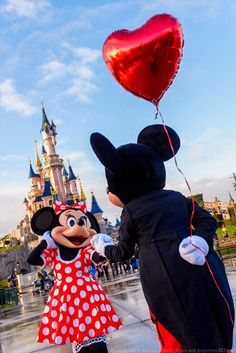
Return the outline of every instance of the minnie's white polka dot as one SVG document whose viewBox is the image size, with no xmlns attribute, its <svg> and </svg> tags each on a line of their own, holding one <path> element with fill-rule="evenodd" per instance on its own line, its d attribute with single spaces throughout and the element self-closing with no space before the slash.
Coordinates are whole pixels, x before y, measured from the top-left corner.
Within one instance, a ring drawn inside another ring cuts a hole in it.
<svg viewBox="0 0 236 353">
<path fill-rule="evenodd" d="M 53 299 L 52 301 L 52 305 L 53 307 L 57 306 L 58 302 L 58 300 L 57 299 Z"/>
<path fill-rule="evenodd" d="M 89 304 L 88 303 L 84 303 L 83 306 L 83 310 L 86 311 L 89 309 Z"/>
<path fill-rule="evenodd" d="M 92 291 L 92 287 L 89 285 L 86 286 L 87 291 Z"/>
<path fill-rule="evenodd" d="M 66 298 L 67 298 L 67 302 L 69 302 L 71 299 L 71 295 L 69 293 Z"/>
<path fill-rule="evenodd" d="M 55 339 L 55 343 L 57 344 L 61 344 L 62 342 L 62 337 L 61 336 L 57 336 Z"/>
<path fill-rule="evenodd" d="M 44 339 L 43 342 L 44 343 L 45 343 L 49 344 L 49 340 L 48 339 Z"/>
<path fill-rule="evenodd" d="M 94 337 L 95 335 L 95 331 L 92 329 L 89 330 L 89 335 L 90 337 Z"/>
<path fill-rule="evenodd" d="M 90 297 L 90 302 L 93 303 L 94 303 L 95 299 L 94 301 L 94 296 L 92 294 Z"/>
<path fill-rule="evenodd" d="M 102 294 L 100 294 L 100 298 L 104 301 L 105 300 L 105 296 Z"/>
<path fill-rule="evenodd" d="M 70 321 L 70 316 L 68 314 L 66 318 L 66 323 L 68 324 Z"/>
<path fill-rule="evenodd" d="M 55 267 L 56 270 L 60 270 L 61 268 L 61 264 L 59 263 L 57 263 Z"/>
<path fill-rule="evenodd" d="M 94 297 L 95 301 L 100 301 L 100 298 L 98 294 L 95 294 Z"/>
<path fill-rule="evenodd" d="M 57 296 L 59 293 L 59 289 L 57 287 L 54 292 L 54 296 Z"/>
<path fill-rule="evenodd" d="M 76 274 L 77 277 L 81 277 L 82 275 L 82 271 L 77 271 Z"/>
<path fill-rule="evenodd" d="M 49 306 L 46 305 L 44 311 L 44 313 L 48 313 L 49 311 Z"/>
<path fill-rule="evenodd" d="M 102 326 L 101 325 L 99 321 L 96 321 L 95 324 L 95 328 L 98 329 Z"/>
<path fill-rule="evenodd" d="M 98 309 L 94 308 L 92 310 L 92 316 L 96 316 L 98 311 L 96 310 Z"/>
<path fill-rule="evenodd" d="M 85 336 L 83 339 L 84 342 L 89 340 L 89 337 Z"/>
<path fill-rule="evenodd" d="M 48 316 L 47 318 L 46 316 L 42 318 L 42 322 L 45 324 L 48 324 L 49 321 Z"/>
<path fill-rule="evenodd" d="M 77 287 L 73 285 L 71 288 L 71 293 L 73 293 L 73 294 L 77 292 Z"/>
<path fill-rule="evenodd" d="M 69 337 L 67 337 L 65 341 L 66 345 L 67 344 L 71 343 L 71 341 Z"/>
<path fill-rule="evenodd" d="M 114 322 L 118 322 L 119 319 L 117 315 L 114 314 L 112 317 L 112 319 Z"/>
<path fill-rule="evenodd" d="M 107 320 L 105 316 L 101 316 L 101 318 L 100 318 L 102 323 L 105 324 Z"/>
<path fill-rule="evenodd" d="M 43 328 L 42 332 L 44 336 L 45 334 L 45 336 L 49 334 L 50 330 L 49 332 L 49 328 L 45 327 L 46 328 Z"/>
<path fill-rule="evenodd" d="M 71 276 L 67 276 L 69 277 L 66 277 L 66 281 L 67 283 L 71 283 L 73 279 Z"/>
<path fill-rule="evenodd" d="M 75 266 L 76 268 L 80 268 L 81 266 L 81 262 L 80 261 L 76 261 Z"/>
<path fill-rule="evenodd" d="M 56 321 L 53 321 L 51 325 L 53 329 L 57 329 L 58 325 Z"/>
<path fill-rule="evenodd" d="M 102 304 L 100 308 L 101 308 L 101 311 L 106 311 L 106 308 L 104 304 Z"/>
<path fill-rule="evenodd" d="M 65 269 L 65 273 L 68 274 L 72 272 L 72 271 L 71 267 L 66 267 Z"/>
<path fill-rule="evenodd" d="M 61 280 L 62 279 L 62 275 L 63 274 L 59 273 L 57 275 L 58 280 Z"/>
<path fill-rule="evenodd" d="M 90 282 L 92 280 L 88 277 L 85 277 L 84 275 L 84 279 L 86 282 Z"/>
<path fill-rule="evenodd" d="M 88 324 L 90 324 L 92 321 L 91 317 L 89 316 L 88 315 L 85 319 L 85 323 Z"/>
<path fill-rule="evenodd" d="M 54 340 L 56 335 L 55 331 L 52 335 L 52 339 Z"/>
<path fill-rule="evenodd" d="M 78 312 L 78 317 L 81 318 L 82 318 L 83 314 L 82 310 L 79 309 Z"/>
<path fill-rule="evenodd" d="M 52 310 L 51 313 L 51 315 L 54 319 L 57 315 L 57 311 L 56 310 Z"/>
<path fill-rule="evenodd" d="M 67 311 L 67 304 L 65 303 L 63 303 L 62 307 L 61 305 L 61 310 L 65 312 Z"/>
<path fill-rule="evenodd" d="M 78 319 L 74 319 L 73 321 L 73 325 L 74 327 L 78 327 L 79 325 L 79 320 Z"/>
<path fill-rule="evenodd" d="M 59 321 L 60 323 L 63 319 L 63 317 L 62 312 L 59 317 Z"/>
<path fill-rule="evenodd" d="M 85 283 L 84 282 L 82 279 L 78 279 L 77 282 L 78 285 L 81 286 Z"/>
<path fill-rule="evenodd" d="M 79 326 L 79 330 L 82 332 L 84 332 L 86 328 L 85 324 L 83 323 L 82 322 Z"/>
<path fill-rule="evenodd" d="M 106 306 L 106 309 L 109 313 L 111 311 L 111 307 L 108 303 Z"/>
<path fill-rule="evenodd" d="M 98 290 L 98 289 L 97 285 L 93 284 L 93 286 L 92 286 L 94 290 Z"/>
<path fill-rule="evenodd" d="M 73 307 L 69 307 L 69 314 L 72 315 L 74 314 L 75 310 Z"/>
<path fill-rule="evenodd" d="M 60 299 L 61 303 L 65 302 L 64 301 L 64 295 L 62 295 Z"/>
<path fill-rule="evenodd" d="M 73 335 L 74 333 L 74 331 L 73 327 L 70 327 L 69 330 L 70 335 Z"/>
<path fill-rule="evenodd" d="M 108 329 L 108 333 L 111 333 L 115 331 L 115 328 L 113 326 L 109 326 Z"/>
<path fill-rule="evenodd" d="M 64 334 L 67 332 L 67 327 L 64 325 L 61 329 L 61 333 Z"/>
<path fill-rule="evenodd" d="M 81 298 L 85 298 L 86 297 L 86 293 L 83 289 L 81 292 L 80 290 L 80 296 Z"/>
<path fill-rule="evenodd" d="M 64 285 L 63 288 L 64 293 L 67 289 L 67 285 Z"/>
<path fill-rule="evenodd" d="M 75 298 L 74 300 L 74 304 L 75 306 L 79 306 L 80 300 L 79 298 Z"/>
</svg>

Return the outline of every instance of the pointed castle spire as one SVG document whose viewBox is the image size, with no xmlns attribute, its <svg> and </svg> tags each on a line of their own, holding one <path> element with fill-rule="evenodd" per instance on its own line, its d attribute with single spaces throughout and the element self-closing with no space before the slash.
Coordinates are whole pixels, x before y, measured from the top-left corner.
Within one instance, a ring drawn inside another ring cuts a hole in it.
<svg viewBox="0 0 236 353">
<path fill-rule="evenodd" d="M 84 192 L 81 180 L 79 177 L 80 176 L 78 176 L 80 191 L 80 197 L 81 201 L 86 201 L 86 196 Z"/>
<path fill-rule="evenodd" d="M 30 162 L 29 167 L 30 165 L 29 175 L 29 179 L 36 177 L 40 177 L 40 175 L 35 173 L 32 166 L 31 161 Z"/>
<path fill-rule="evenodd" d="M 77 179 L 74 173 L 70 164 L 69 160 L 68 159 L 68 164 L 69 164 L 68 168 L 69 174 L 68 180 L 71 181 L 72 180 L 76 180 Z"/>
<path fill-rule="evenodd" d="M 36 166 L 39 171 L 42 167 L 42 164 L 40 160 L 37 147 L 37 142 L 35 138 L 34 143 L 35 148 L 36 162 Z"/>
<path fill-rule="evenodd" d="M 91 193 L 92 198 L 91 203 L 91 213 L 94 214 L 103 213 L 103 211 L 98 204 L 95 196 L 92 190 Z"/>
<path fill-rule="evenodd" d="M 46 115 L 45 110 L 43 105 L 43 101 L 42 104 L 42 126 L 40 132 L 41 132 L 47 128 L 50 127 L 50 124 Z"/>
</svg>

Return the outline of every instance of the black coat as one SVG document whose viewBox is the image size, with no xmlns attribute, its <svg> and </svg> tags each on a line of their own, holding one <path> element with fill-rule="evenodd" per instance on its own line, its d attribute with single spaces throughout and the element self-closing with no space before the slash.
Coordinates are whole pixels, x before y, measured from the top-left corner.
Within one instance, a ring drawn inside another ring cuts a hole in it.
<svg viewBox="0 0 236 353">
<path fill-rule="evenodd" d="M 139 247 L 140 276 L 144 294 L 150 309 L 162 325 L 187 349 L 203 349 L 207 351 L 232 348 L 233 325 L 230 319 L 229 310 L 234 318 L 233 301 L 222 261 L 213 249 L 213 239 L 216 229 L 216 223 L 213 217 L 205 210 L 195 204 L 195 211 L 193 220 L 194 234 L 203 237 L 208 243 L 210 251 L 206 257 L 220 290 L 217 287 L 206 264 L 202 266 L 192 265 L 181 258 L 178 250 L 181 240 L 189 235 L 189 222 L 192 209 L 191 201 L 178 192 L 165 190 L 158 190 L 150 193 L 131 201 L 124 207 L 121 218 L 120 235 L 118 246 L 106 246 L 105 253 L 108 259 L 112 261 L 120 261 L 130 258 L 133 254 L 135 242 Z M 228 309 L 225 299 L 229 305 Z"/>
</svg>

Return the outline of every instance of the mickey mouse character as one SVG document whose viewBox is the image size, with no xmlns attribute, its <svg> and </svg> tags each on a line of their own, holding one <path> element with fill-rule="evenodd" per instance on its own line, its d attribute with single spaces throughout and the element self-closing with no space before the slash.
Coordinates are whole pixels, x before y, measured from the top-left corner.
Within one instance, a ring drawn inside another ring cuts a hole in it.
<svg viewBox="0 0 236 353">
<path fill-rule="evenodd" d="M 31 228 L 37 235 L 43 235 L 41 243 L 29 254 L 28 262 L 32 265 L 51 266 L 55 273 L 55 282 L 47 302 L 38 334 L 37 341 L 47 343 L 59 345 L 73 343 L 73 353 L 107 353 L 105 334 L 117 330 L 122 324 L 115 312 L 102 288 L 89 274 L 89 268 L 92 262 L 100 262 L 101 258 L 90 244 L 91 237 L 100 231 L 98 223 L 93 215 L 86 210 L 86 206 L 82 201 L 69 206 L 58 201 L 54 201 L 53 207 L 45 207 L 38 210 L 33 216 L 31 222 Z"/>
<path fill-rule="evenodd" d="M 213 217 L 204 209 L 195 204 L 194 213 L 192 200 L 184 197 L 181 193 L 170 190 L 163 190 L 165 185 L 166 177 L 164 162 L 173 157 L 180 147 L 180 139 L 174 130 L 166 126 L 156 124 L 145 127 L 138 135 L 137 143 L 131 143 L 115 148 L 107 138 L 98 133 L 92 133 L 91 138 L 91 145 L 98 158 L 105 167 L 105 172 L 108 185 L 108 198 L 113 204 L 123 208 L 119 233 L 119 244 L 116 246 L 106 243 L 108 235 L 96 234 L 91 241 L 97 251 L 111 261 L 123 261 L 130 258 L 134 254 L 135 243 L 139 248 L 140 277 L 144 294 L 150 310 L 152 319 L 155 323 L 162 348 L 161 352 L 225 352 L 231 349 L 232 343 L 234 320 L 234 310 L 232 298 L 223 263 L 213 248 L 213 239 L 217 226 Z M 194 235 L 190 232 L 190 227 L 194 229 Z M 190 218 L 193 213 L 192 223 L 190 226 Z"/>
</svg>

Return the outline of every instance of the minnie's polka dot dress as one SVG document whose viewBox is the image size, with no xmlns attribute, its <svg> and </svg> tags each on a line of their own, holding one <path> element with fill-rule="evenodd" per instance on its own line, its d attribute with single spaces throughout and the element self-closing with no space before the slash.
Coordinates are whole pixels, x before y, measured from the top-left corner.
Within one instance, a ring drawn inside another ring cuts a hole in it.
<svg viewBox="0 0 236 353">
<path fill-rule="evenodd" d="M 91 255 L 95 250 L 90 246 L 80 250 L 76 258 L 71 261 L 65 261 L 60 258 L 59 249 L 45 249 L 41 255 L 44 260 L 44 266 L 51 266 L 54 270 L 56 279 L 45 308 L 38 334 L 37 341 L 52 344 L 63 344 L 85 342 L 93 341 L 95 337 L 113 332 L 121 327 L 122 323 L 118 317 L 101 286 L 89 276 L 88 268 L 91 263 Z"/>
</svg>

